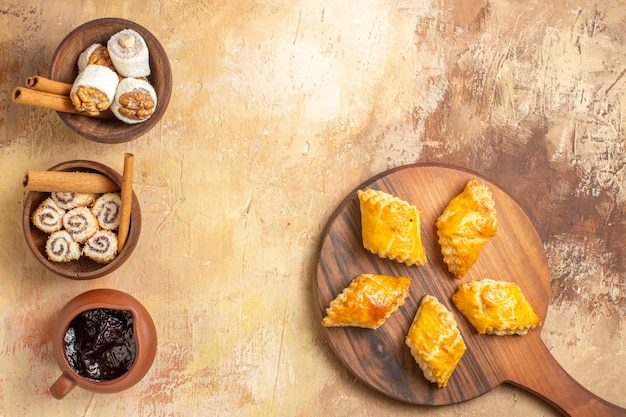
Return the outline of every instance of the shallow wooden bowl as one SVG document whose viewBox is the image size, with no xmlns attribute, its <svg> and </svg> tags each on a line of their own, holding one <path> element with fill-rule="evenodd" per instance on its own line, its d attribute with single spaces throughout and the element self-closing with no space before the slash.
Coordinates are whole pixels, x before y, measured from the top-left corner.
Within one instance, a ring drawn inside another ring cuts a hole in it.
<svg viewBox="0 0 626 417">
<path fill-rule="evenodd" d="M 123 249 L 112 262 L 105 264 L 98 263 L 85 256 L 81 256 L 78 260 L 67 262 L 53 262 L 48 259 L 45 251 L 45 247 L 48 235 L 40 230 L 32 224 L 31 217 L 41 202 L 51 195 L 47 192 L 38 192 L 30 191 L 25 198 L 23 212 L 23 229 L 27 243 L 32 252 L 40 263 L 53 272 L 64 277 L 77 280 L 86 280 L 101 277 L 114 271 L 124 264 L 136 247 L 141 229 L 141 211 L 137 197 L 133 191 L 131 210 L 131 221 L 127 240 Z M 49 169 L 51 171 L 60 171 L 71 172 L 78 171 L 104 174 L 121 187 L 122 183 L 122 176 L 114 170 L 97 162 L 82 160 L 75 160 L 59 164 Z"/>
<path fill-rule="evenodd" d="M 157 96 L 157 107 L 153 115 L 144 122 L 136 124 L 127 124 L 115 118 L 111 119 L 98 119 L 80 115 L 58 112 L 60 119 L 73 131 L 90 140 L 103 143 L 120 143 L 132 140 L 146 133 L 158 123 L 166 111 L 170 100 L 172 89 L 172 75 L 170 63 L 166 52 L 155 36 L 145 28 L 135 22 L 118 18 L 102 18 L 87 22 L 71 31 L 61 42 L 54 53 L 50 68 L 50 79 L 72 84 L 78 74 L 77 63 L 78 57 L 86 48 L 95 43 L 105 45 L 111 36 L 124 29 L 133 29 L 143 37 L 149 49 L 151 74 L 147 79 L 155 89 Z"/>
</svg>

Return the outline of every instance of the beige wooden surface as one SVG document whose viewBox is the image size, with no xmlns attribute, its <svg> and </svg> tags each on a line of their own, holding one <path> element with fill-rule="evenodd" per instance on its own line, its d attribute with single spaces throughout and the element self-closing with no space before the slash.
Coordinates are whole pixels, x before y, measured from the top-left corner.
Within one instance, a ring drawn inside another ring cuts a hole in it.
<svg viewBox="0 0 626 417">
<path fill-rule="evenodd" d="M 321 336 L 312 296 L 315 255 L 324 224 L 341 199 L 361 182 L 389 168 L 415 162 L 437 161 L 472 168 L 499 182 L 529 212 L 543 240 L 553 279 L 551 303 L 541 337 L 562 366 L 584 386 L 607 400 L 625 407 L 626 279 L 626 138 L 626 15 L 622 1 L 330 1 L 126 1 L 0 1 L 0 214 L 0 416 L 439 416 L 557 416 L 547 404 L 519 389 L 505 385 L 467 403 L 432 409 L 399 403 L 369 390 L 340 364 Z M 161 123 L 144 137 L 125 144 L 101 145 L 76 136 L 51 112 L 12 104 L 9 93 L 29 75 L 46 75 L 55 46 L 74 27 L 98 17 L 121 17 L 139 22 L 158 37 L 170 56 L 175 84 L 171 104 Z M 108 277 L 82 283 L 57 277 L 39 265 L 26 246 L 21 229 L 22 177 L 26 169 L 44 169 L 68 159 L 92 159 L 122 171 L 124 152 L 135 154 L 135 190 L 142 205 L 143 231 L 131 260 Z M 46 390 L 60 373 L 51 356 L 50 327 L 63 303 L 90 288 L 113 287 L 139 298 L 153 315 L 159 334 L 158 357 L 146 378 L 127 392 L 99 396 L 77 388 L 61 401 L 52 399 Z"/>
</svg>

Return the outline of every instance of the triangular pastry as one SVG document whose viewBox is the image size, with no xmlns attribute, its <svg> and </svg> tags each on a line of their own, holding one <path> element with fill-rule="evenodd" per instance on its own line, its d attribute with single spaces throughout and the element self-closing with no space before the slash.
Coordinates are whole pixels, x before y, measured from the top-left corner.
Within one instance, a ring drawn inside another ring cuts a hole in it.
<svg viewBox="0 0 626 417">
<path fill-rule="evenodd" d="M 452 298 L 453 302 L 457 308 L 477 330 L 481 334 L 488 334 L 503 335 L 516 334 L 521 335 L 526 334 L 528 330 L 536 327 L 542 323 L 532 307 L 525 297 L 516 283 L 487 279 L 483 280 L 462 284 Z"/>
<path fill-rule="evenodd" d="M 497 223 L 495 205 L 491 192 L 485 184 L 474 178 L 466 184 L 462 193 L 453 198 L 436 221 L 437 232 L 444 260 L 449 270 L 457 279 L 461 279 L 472 265 L 476 262 L 481 251 L 488 239 L 496 234 L 496 227 Z"/>
<path fill-rule="evenodd" d="M 404 304 L 405 300 L 409 293 L 411 278 L 371 274 L 362 274 L 355 278 L 331 303 L 322 322 L 323 326 L 328 327 L 351 326 L 375 329 L 381 326 L 391 314 Z"/>
<path fill-rule="evenodd" d="M 357 192 L 360 204 L 363 244 L 366 249 L 382 258 L 386 258 L 410 265 L 424 265 L 427 260 L 421 237 L 421 213 L 419 209 L 405 201 L 379 190 L 368 189 L 364 191 L 360 190 Z"/>
<path fill-rule="evenodd" d="M 455 321 L 453 314 L 433 296 L 425 295 L 422 300 L 406 337 L 406 343 L 410 350 L 412 355 L 423 372 L 425 378 L 436 384 L 441 388 L 446 387 L 449 379 L 466 350 L 466 346 Z"/>
</svg>

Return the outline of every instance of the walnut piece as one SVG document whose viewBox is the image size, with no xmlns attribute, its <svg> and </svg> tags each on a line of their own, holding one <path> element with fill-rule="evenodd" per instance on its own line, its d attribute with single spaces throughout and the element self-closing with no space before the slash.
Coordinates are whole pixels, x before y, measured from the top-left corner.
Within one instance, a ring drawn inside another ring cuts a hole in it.
<svg viewBox="0 0 626 417">
<path fill-rule="evenodd" d="M 143 120 L 149 118 L 154 113 L 155 103 L 150 94 L 145 89 L 140 89 L 122 94 L 119 99 L 120 108 L 119 113 L 126 117 L 135 120 Z"/>
<path fill-rule="evenodd" d="M 105 93 L 98 89 L 93 87 L 78 86 L 78 88 L 69 95 L 75 108 L 79 111 L 83 111 L 92 116 L 98 116 L 102 110 L 103 111 L 109 108 L 110 104 L 108 99 Z"/>
<path fill-rule="evenodd" d="M 107 49 L 105 46 L 100 46 L 95 48 L 91 54 L 88 59 L 88 65 L 92 65 L 91 64 L 104 66 L 116 71 Z"/>
</svg>

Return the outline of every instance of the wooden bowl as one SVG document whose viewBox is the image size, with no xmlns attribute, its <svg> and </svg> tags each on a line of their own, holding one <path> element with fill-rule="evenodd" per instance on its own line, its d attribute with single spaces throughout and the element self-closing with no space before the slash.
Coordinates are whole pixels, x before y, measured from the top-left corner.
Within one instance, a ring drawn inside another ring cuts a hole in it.
<svg viewBox="0 0 626 417">
<path fill-rule="evenodd" d="M 23 212 L 23 229 L 27 243 L 32 252 L 42 265 L 53 272 L 64 277 L 77 280 L 85 280 L 97 278 L 108 274 L 119 268 L 129 257 L 137 245 L 141 229 L 141 211 L 137 197 L 133 191 L 131 210 L 131 221 L 127 240 L 124 247 L 114 260 L 107 264 L 100 264 L 85 256 L 81 256 L 78 260 L 67 262 L 51 262 L 46 255 L 45 247 L 48 235 L 33 225 L 31 219 L 32 214 L 43 201 L 50 196 L 50 193 L 30 191 L 25 198 Z M 110 168 L 97 162 L 82 160 L 75 160 L 59 164 L 49 169 L 51 171 L 60 171 L 71 172 L 78 171 L 104 174 L 121 187 L 122 183 L 122 175 Z"/>
<path fill-rule="evenodd" d="M 111 119 L 100 119 L 79 115 L 57 112 L 61 120 L 73 131 L 90 140 L 103 143 L 120 143 L 132 140 L 146 133 L 158 123 L 164 114 L 170 101 L 172 89 L 172 76 L 170 63 L 166 52 L 155 36 L 149 31 L 135 22 L 118 18 L 102 18 L 87 22 L 76 28 L 65 37 L 57 48 L 53 56 L 50 68 L 50 78 L 54 80 L 72 84 L 77 76 L 78 71 L 77 64 L 79 55 L 88 47 L 95 43 L 105 45 L 111 36 L 124 29 L 133 29 L 143 37 L 149 49 L 151 75 L 147 78 L 157 93 L 157 106 L 153 115 L 144 122 L 136 124 L 127 124 L 115 118 Z"/>
</svg>

